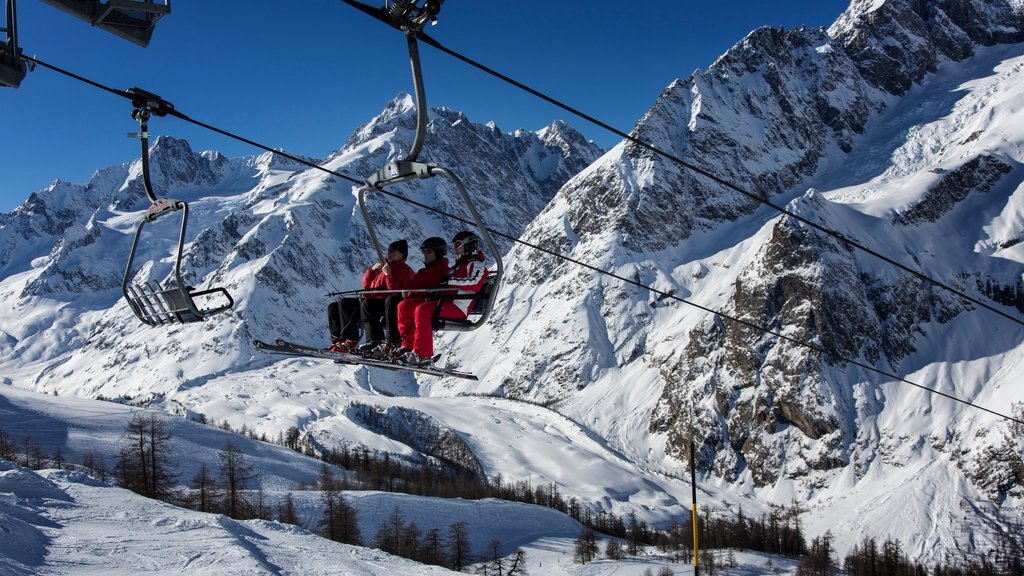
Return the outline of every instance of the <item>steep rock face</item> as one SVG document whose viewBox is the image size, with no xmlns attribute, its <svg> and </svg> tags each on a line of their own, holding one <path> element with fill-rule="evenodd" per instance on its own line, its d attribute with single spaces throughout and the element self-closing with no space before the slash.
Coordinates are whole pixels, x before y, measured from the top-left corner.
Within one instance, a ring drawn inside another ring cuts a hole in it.
<svg viewBox="0 0 1024 576">
<path fill-rule="evenodd" d="M 941 56 L 957 62 L 973 54 L 976 45 L 988 46 L 999 43 L 1015 43 L 1024 40 L 1024 15 L 1019 4 L 1009 0 L 984 1 L 980 0 L 888 0 L 884 2 L 873 0 L 854 0 L 848 9 L 828 31 L 841 44 L 869 83 L 891 94 L 902 95 L 929 72 L 933 72 Z"/>
<path fill-rule="evenodd" d="M 563 192 L 570 207 L 568 218 L 582 237 L 610 229 L 622 231 L 624 246 L 633 250 L 655 250 L 670 246 L 700 230 L 708 230 L 749 213 L 759 206 L 758 198 L 770 199 L 817 172 L 824 157 L 837 148 L 849 150 L 872 113 L 883 107 L 885 98 L 862 79 L 855 65 L 823 30 L 761 28 L 750 34 L 707 69 L 668 87 L 634 130 L 634 136 L 675 158 L 668 158 L 635 143 L 629 143 Z M 746 195 L 723 185 L 721 181 L 737 184 Z M 678 158 L 704 174 L 679 165 Z"/>
<path fill-rule="evenodd" d="M 863 80 L 854 64 L 823 30 L 761 28 L 751 33 L 707 70 L 670 85 L 636 127 L 632 135 L 666 153 L 667 157 L 634 142 L 623 142 L 568 182 L 523 238 L 548 251 L 663 286 L 667 290 L 685 292 L 670 255 L 693 236 L 707 234 L 754 212 L 761 203 L 803 182 L 820 170 L 823 158 L 850 148 L 874 112 L 882 108 L 888 97 Z M 646 291 L 624 288 L 548 254 L 517 248 L 510 254 L 509 283 L 536 286 L 528 302 L 559 302 L 550 311 L 567 319 L 559 332 L 573 336 L 550 341 L 511 345 L 510 350 L 519 350 L 517 368 L 506 379 L 506 390 L 552 398 L 587 385 L 604 370 L 642 357 L 652 316 Z M 547 375 L 558 384 L 549 389 L 535 384 Z M 721 181 L 737 184 L 746 195 L 723 185 Z M 538 333 L 549 334 L 556 329 L 537 326 Z M 661 252 L 667 256 L 648 261 L 648 255 Z M 505 341 L 500 326 L 495 340 Z M 544 324 L 542 312 L 536 322 Z"/>
<path fill-rule="evenodd" d="M 868 385 L 842 373 L 860 374 L 860 364 L 891 370 L 913 352 L 923 324 L 947 322 L 965 309 L 961 303 L 922 283 L 903 278 L 894 283 L 877 283 L 859 265 L 851 250 L 836 240 L 784 218 L 773 227 L 771 237 L 748 266 L 738 274 L 727 309 L 696 327 L 679 362 L 664 373 L 666 387 L 651 422 L 651 431 L 668 433 L 673 454 L 688 461 L 691 417 L 702 440 L 698 463 L 702 469 L 733 481 L 748 472 L 755 485 L 768 485 L 782 478 L 795 478 L 848 465 L 852 462 L 850 450 L 860 433 L 855 424 L 860 418 L 856 389 Z M 809 196 L 800 202 L 822 203 L 820 197 Z M 879 379 L 868 374 L 867 383 Z"/>
<path fill-rule="evenodd" d="M 941 180 L 930 187 L 924 195 L 913 205 L 900 212 L 894 219 L 898 224 L 911 225 L 923 222 L 934 222 L 947 213 L 972 193 L 986 193 L 1013 169 L 1011 165 L 993 156 L 981 155 L 966 162 L 957 169 L 943 175 Z"/>
</svg>

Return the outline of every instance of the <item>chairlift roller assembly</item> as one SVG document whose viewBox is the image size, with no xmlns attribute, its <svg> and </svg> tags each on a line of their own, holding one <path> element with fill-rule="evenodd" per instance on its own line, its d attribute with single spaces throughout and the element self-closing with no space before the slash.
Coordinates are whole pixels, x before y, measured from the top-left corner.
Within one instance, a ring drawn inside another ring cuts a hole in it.
<svg viewBox="0 0 1024 576">
<path fill-rule="evenodd" d="M 181 269 L 189 210 L 188 204 L 181 200 L 156 197 L 150 177 L 148 118 L 152 115 L 163 116 L 173 109 L 173 105 L 154 94 L 138 88 L 132 88 L 127 91 L 132 97 L 133 108 L 132 115 L 140 124 L 140 132 L 130 135 L 140 138 L 143 184 L 151 205 L 138 225 L 122 281 L 122 292 L 134 314 L 147 325 L 181 324 L 202 321 L 214 314 L 228 310 L 233 306 L 233 299 L 223 287 L 197 291 L 186 285 Z M 133 283 L 135 273 L 133 266 L 143 228 L 149 223 L 154 222 L 166 215 L 180 211 L 182 216 L 176 252 L 173 279 L 162 286 L 152 280 L 144 283 Z M 213 306 L 201 308 L 197 303 L 197 297 L 203 302 L 220 302 Z"/>
</svg>

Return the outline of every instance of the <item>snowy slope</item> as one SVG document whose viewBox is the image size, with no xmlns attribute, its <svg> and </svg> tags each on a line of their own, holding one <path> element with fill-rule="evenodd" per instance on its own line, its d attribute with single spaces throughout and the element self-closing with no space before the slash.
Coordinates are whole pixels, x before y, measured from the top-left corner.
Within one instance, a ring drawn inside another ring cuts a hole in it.
<svg viewBox="0 0 1024 576">
<path fill-rule="evenodd" d="M 367 548 L 350 546 L 325 540 L 299 527 L 259 520 L 245 521 L 173 507 L 109 485 L 79 472 L 60 470 L 31 471 L 6 460 L 0 465 L 0 574 L 250 574 L 255 573 L 376 575 L 399 574 L 447 574 L 445 569 L 423 565 Z M 371 542 L 379 526 L 398 509 L 404 523 L 414 522 L 425 532 L 438 527 L 444 534 L 453 522 L 465 522 L 472 555 L 481 556 L 493 540 L 501 540 L 504 555 L 522 549 L 526 554 L 528 574 L 637 576 L 666 565 L 679 575 L 693 571 L 651 551 L 621 562 L 602 561 L 585 566 L 572 563 L 574 541 L 581 525 L 561 513 L 543 507 L 492 500 L 474 501 L 426 498 L 393 493 L 346 491 L 345 498 L 357 511 L 363 540 Z M 114 403 L 48 396 L 4 386 L 0 388 L 0 417 L 5 427 L 30 436 L 49 455 L 61 448 L 68 462 L 78 461 L 85 452 L 100 454 L 117 446 L 124 427 L 139 410 Z M 290 493 L 302 523 L 312 526 L 323 512 L 319 493 L 296 488 L 315 483 L 321 463 L 289 450 L 252 441 L 218 429 L 165 415 L 174 460 L 183 479 L 190 477 L 201 462 L 211 470 L 218 469 L 217 453 L 229 439 L 261 473 L 261 485 L 269 505 L 276 506 Z M 756 573 L 770 562 L 790 573 L 794 563 L 764 555 L 738 554 L 742 569 Z"/>
</svg>

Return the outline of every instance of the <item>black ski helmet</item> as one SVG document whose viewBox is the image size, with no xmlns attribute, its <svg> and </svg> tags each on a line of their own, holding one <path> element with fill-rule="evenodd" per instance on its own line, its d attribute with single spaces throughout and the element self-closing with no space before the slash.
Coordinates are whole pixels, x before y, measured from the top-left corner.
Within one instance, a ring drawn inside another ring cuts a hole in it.
<svg viewBox="0 0 1024 576">
<path fill-rule="evenodd" d="M 464 230 L 457 233 L 453 239 L 453 244 L 460 243 L 463 247 L 463 254 L 471 254 L 475 253 L 479 250 L 480 238 L 473 232 Z"/>
<path fill-rule="evenodd" d="M 432 250 L 437 258 L 440 258 L 446 255 L 447 251 L 447 245 L 444 239 L 439 237 L 429 237 L 423 241 L 420 247 L 421 251 L 427 249 Z"/>
</svg>

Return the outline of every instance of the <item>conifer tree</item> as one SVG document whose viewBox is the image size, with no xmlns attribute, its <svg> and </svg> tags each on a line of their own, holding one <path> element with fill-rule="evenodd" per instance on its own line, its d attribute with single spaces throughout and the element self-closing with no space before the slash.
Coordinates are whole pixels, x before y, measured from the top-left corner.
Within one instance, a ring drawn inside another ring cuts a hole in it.
<svg viewBox="0 0 1024 576">
<path fill-rule="evenodd" d="M 379 527 L 375 537 L 374 546 L 379 549 L 392 554 L 400 555 L 401 539 L 404 526 L 404 518 L 399 508 L 395 506 L 391 514 Z"/>
<path fill-rule="evenodd" d="M 500 539 L 493 539 L 487 545 L 484 555 L 485 559 L 480 569 L 482 574 L 489 576 L 505 576 L 505 566 L 504 559 L 501 554 L 501 549 L 502 545 Z"/>
<path fill-rule="evenodd" d="M 584 525 L 575 543 L 575 560 L 581 564 L 585 564 L 592 561 L 596 558 L 598 551 L 598 546 L 596 532 L 588 526 Z"/>
<path fill-rule="evenodd" d="M 611 560 L 619 560 L 623 559 L 625 555 L 623 550 L 622 545 L 618 539 L 611 538 L 606 545 L 605 550 L 605 556 Z"/>
<path fill-rule="evenodd" d="M 11 461 L 15 461 L 17 456 L 17 447 L 15 439 L 6 432 L 4 428 L 0 427 L 0 459 Z"/>
<path fill-rule="evenodd" d="M 253 468 L 246 460 L 243 452 L 229 439 L 226 444 L 224 449 L 217 454 L 220 462 L 219 478 L 224 500 L 223 505 L 224 513 L 233 518 L 239 519 L 247 517 L 250 513 L 251 506 L 244 496 L 244 492 L 257 477 Z"/>
<path fill-rule="evenodd" d="M 521 549 L 517 549 L 517 550 L 508 566 L 508 569 L 504 576 L 528 576 L 526 565 L 526 557 L 525 552 Z"/>
<path fill-rule="evenodd" d="M 201 462 L 199 469 L 193 477 L 189 487 L 192 491 L 190 499 L 192 507 L 201 512 L 214 512 L 218 496 L 216 484 L 205 462 Z"/>
<path fill-rule="evenodd" d="M 294 497 L 292 493 L 288 492 L 285 497 L 284 501 L 279 505 L 277 515 L 277 521 L 288 524 L 295 525 L 299 525 L 300 521 L 298 515 L 295 505 Z"/>
<path fill-rule="evenodd" d="M 135 415 L 125 428 L 122 438 L 115 470 L 121 486 L 139 494 L 152 498 L 166 499 L 171 495 L 173 486 L 177 479 L 177 475 L 172 466 L 170 441 L 171 437 L 164 421 L 153 414 L 145 415 L 140 413 Z"/>
<path fill-rule="evenodd" d="M 325 462 L 321 469 L 319 484 L 324 511 L 323 515 L 318 523 L 317 527 L 320 534 L 332 540 L 348 544 L 357 545 L 363 545 L 361 533 L 358 527 L 357 511 L 348 503 L 341 491 L 339 482 L 334 478 Z"/>
<path fill-rule="evenodd" d="M 448 548 L 449 566 L 452 570 L 461 571 L 470 563 L 470 544 L 468 530 L 468 526 L 466 522 L 459 521 L 451 524 L 449 527 L 448 538 Z"/>
<path fill-rule="evenodd" d="M 433 528 L 425 533 L 421 549 L 421 562 L 432 565 L 443 566 L 447 565 L 448 561 L 444 545 L 444 540 L 440 530 L 437 528 Z"/>
</svg>

